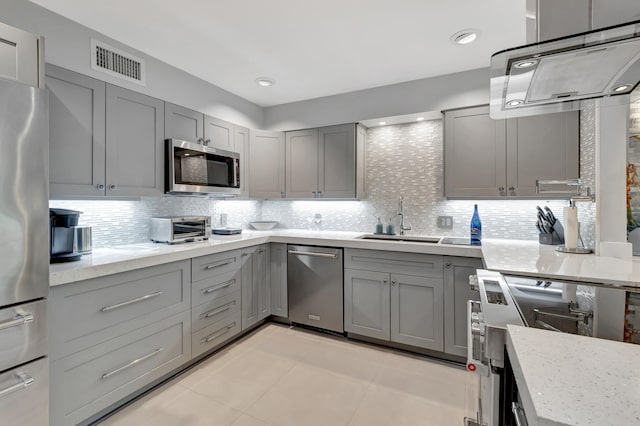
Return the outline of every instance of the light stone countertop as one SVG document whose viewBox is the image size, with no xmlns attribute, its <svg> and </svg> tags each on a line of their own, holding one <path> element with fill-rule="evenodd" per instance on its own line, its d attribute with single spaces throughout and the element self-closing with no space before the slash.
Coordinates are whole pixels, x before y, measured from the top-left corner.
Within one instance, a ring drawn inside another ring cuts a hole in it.
<svg viewBox="0 0 640 426">
<path fill-rule="evenodd" d="M 481 247 L 436 244 L 413 242 L 401 242 L 357 239 L 366 233 L 356 232 L 290 230 L 255 231 L 243 230 L 242 234 L 227 236 L 214 235 L 208 241 L 177 244 L 173 245 L 152 243 L 153 242 L 94 249 L 92 254 L 82 256 L 80 261 L 50 265 L 50 286 L 54 286 L 152 266 L 261 244 L 269 242 L 380 250 L 482 258 Z"/>
<path fill-rule="evenodd" d="M 605 426 L 640 425 L 640 370 L 637 365 L 640 358 L 640 346 L 627 343 L 508 325 L 507 348 L 529 426 L 567 426 L 590 425 Z"/>
<path fill-rule="evenodd" d="M 487 239 L 482 242 L 482 252 L 486 269 L 508 274 L 560 280 L 566 280 L 600 284 L 615 287 L 625 287 L 631 290 L 640 289 L 640 258 L 622 259 L 600 256 L 593 254 L 571 254 L 556 252 L 556 246 L 541 245 L 536 241 L 498 240 Z"/>
</svg>

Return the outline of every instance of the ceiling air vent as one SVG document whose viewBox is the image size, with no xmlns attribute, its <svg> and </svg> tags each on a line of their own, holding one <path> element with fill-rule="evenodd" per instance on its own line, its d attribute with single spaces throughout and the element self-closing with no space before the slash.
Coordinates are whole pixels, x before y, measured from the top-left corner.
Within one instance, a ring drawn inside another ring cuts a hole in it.
<svg viewBox="0 0 640 426">
<path fill-rule="evenodd" d="M 144 60 L 98 41 L 92 38 L 91 43 L 91 65 L 92 69 L 132 82 L 145 85 L 145 64 Z"/>
</svg>

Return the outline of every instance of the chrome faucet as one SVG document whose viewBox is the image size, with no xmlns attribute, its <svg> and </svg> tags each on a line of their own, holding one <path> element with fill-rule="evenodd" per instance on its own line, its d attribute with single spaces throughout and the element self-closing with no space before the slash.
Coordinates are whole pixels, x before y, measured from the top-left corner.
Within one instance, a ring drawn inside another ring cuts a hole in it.
<svg viewBox="0 0 640 426">
<path fill-rule="evenodd" d="M 410 224 L 405 225 L 404 212 L 404 203 L 403 196 L 400 196 L 399 203 L 398 213 L 397 213 L 401 218 L 399 229 L 399 233 L 400 235 L 404 235 L 404 231 L 407 231 L 412 229 Z"/>
</svg>

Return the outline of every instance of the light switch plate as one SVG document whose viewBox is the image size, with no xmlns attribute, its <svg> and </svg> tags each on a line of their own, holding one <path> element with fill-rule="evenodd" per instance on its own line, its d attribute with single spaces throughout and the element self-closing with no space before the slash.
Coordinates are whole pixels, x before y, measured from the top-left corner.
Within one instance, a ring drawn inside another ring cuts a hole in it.
<svg viewBox="0 0 640 426">
<path fill-rule="evenodd" d="M 451 216 L 438 216 L 437 221 L 437 227 L 441 229 L 452 229 L 453 227 L 453 217 Z"/>
</svg>

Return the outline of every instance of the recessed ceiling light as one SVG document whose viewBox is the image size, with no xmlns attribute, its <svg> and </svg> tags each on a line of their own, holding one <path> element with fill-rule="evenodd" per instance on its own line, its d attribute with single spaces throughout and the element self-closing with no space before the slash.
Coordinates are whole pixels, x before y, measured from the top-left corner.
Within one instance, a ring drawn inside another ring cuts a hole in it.
<svg viewBox="0 0 640 426">
<path fill-rule="evenodd" d="M 526 60 L 524 61 L 518 62 L 514 64 L 514 67 L 517 68 L 528 68 L 534 66 L 539 62 L 535 60 Z"/>
<path fill-rule="evenodd" d="M 388 123 L 384 121 L 381 121 L 377 124 L 381 125 L 385 125 Z"/>
<path fill-rule="evenodd" d="M 522 100 L 511 100 L 506 103 L 507 106 L 516 106 L 520 105 L 524 103 Z"/>
<path fill-rule="evenodd" d="M 468 44 L 476 40 L 479 34 L 479 31 L 474 29 L 466 29 L 459 31 L 454 34 L 450 37 L 451 42 L 455 44 L 462 45 Z"/>
<path fill-rule="evenodd" d="M 632 86 L 628 85 L 620 85 L 622 86 L 615 87 L 613 90 L 613 92 L 618 93 L 623 92 L 627 90 Z"/>
<path fill-rule="evenodd" d="M 268 77 L 260 77 L 255 80 L 255 82 L 259 85 L 265 87 L 271 86 L 275 84 L 275 80 L 272 79 Z"/>
<path fill-rule="evenodd" d="M 426 119 L 423 117 L 418 117 L 417 116 L 416 121 L 423 121 Z"/>
</svg>

